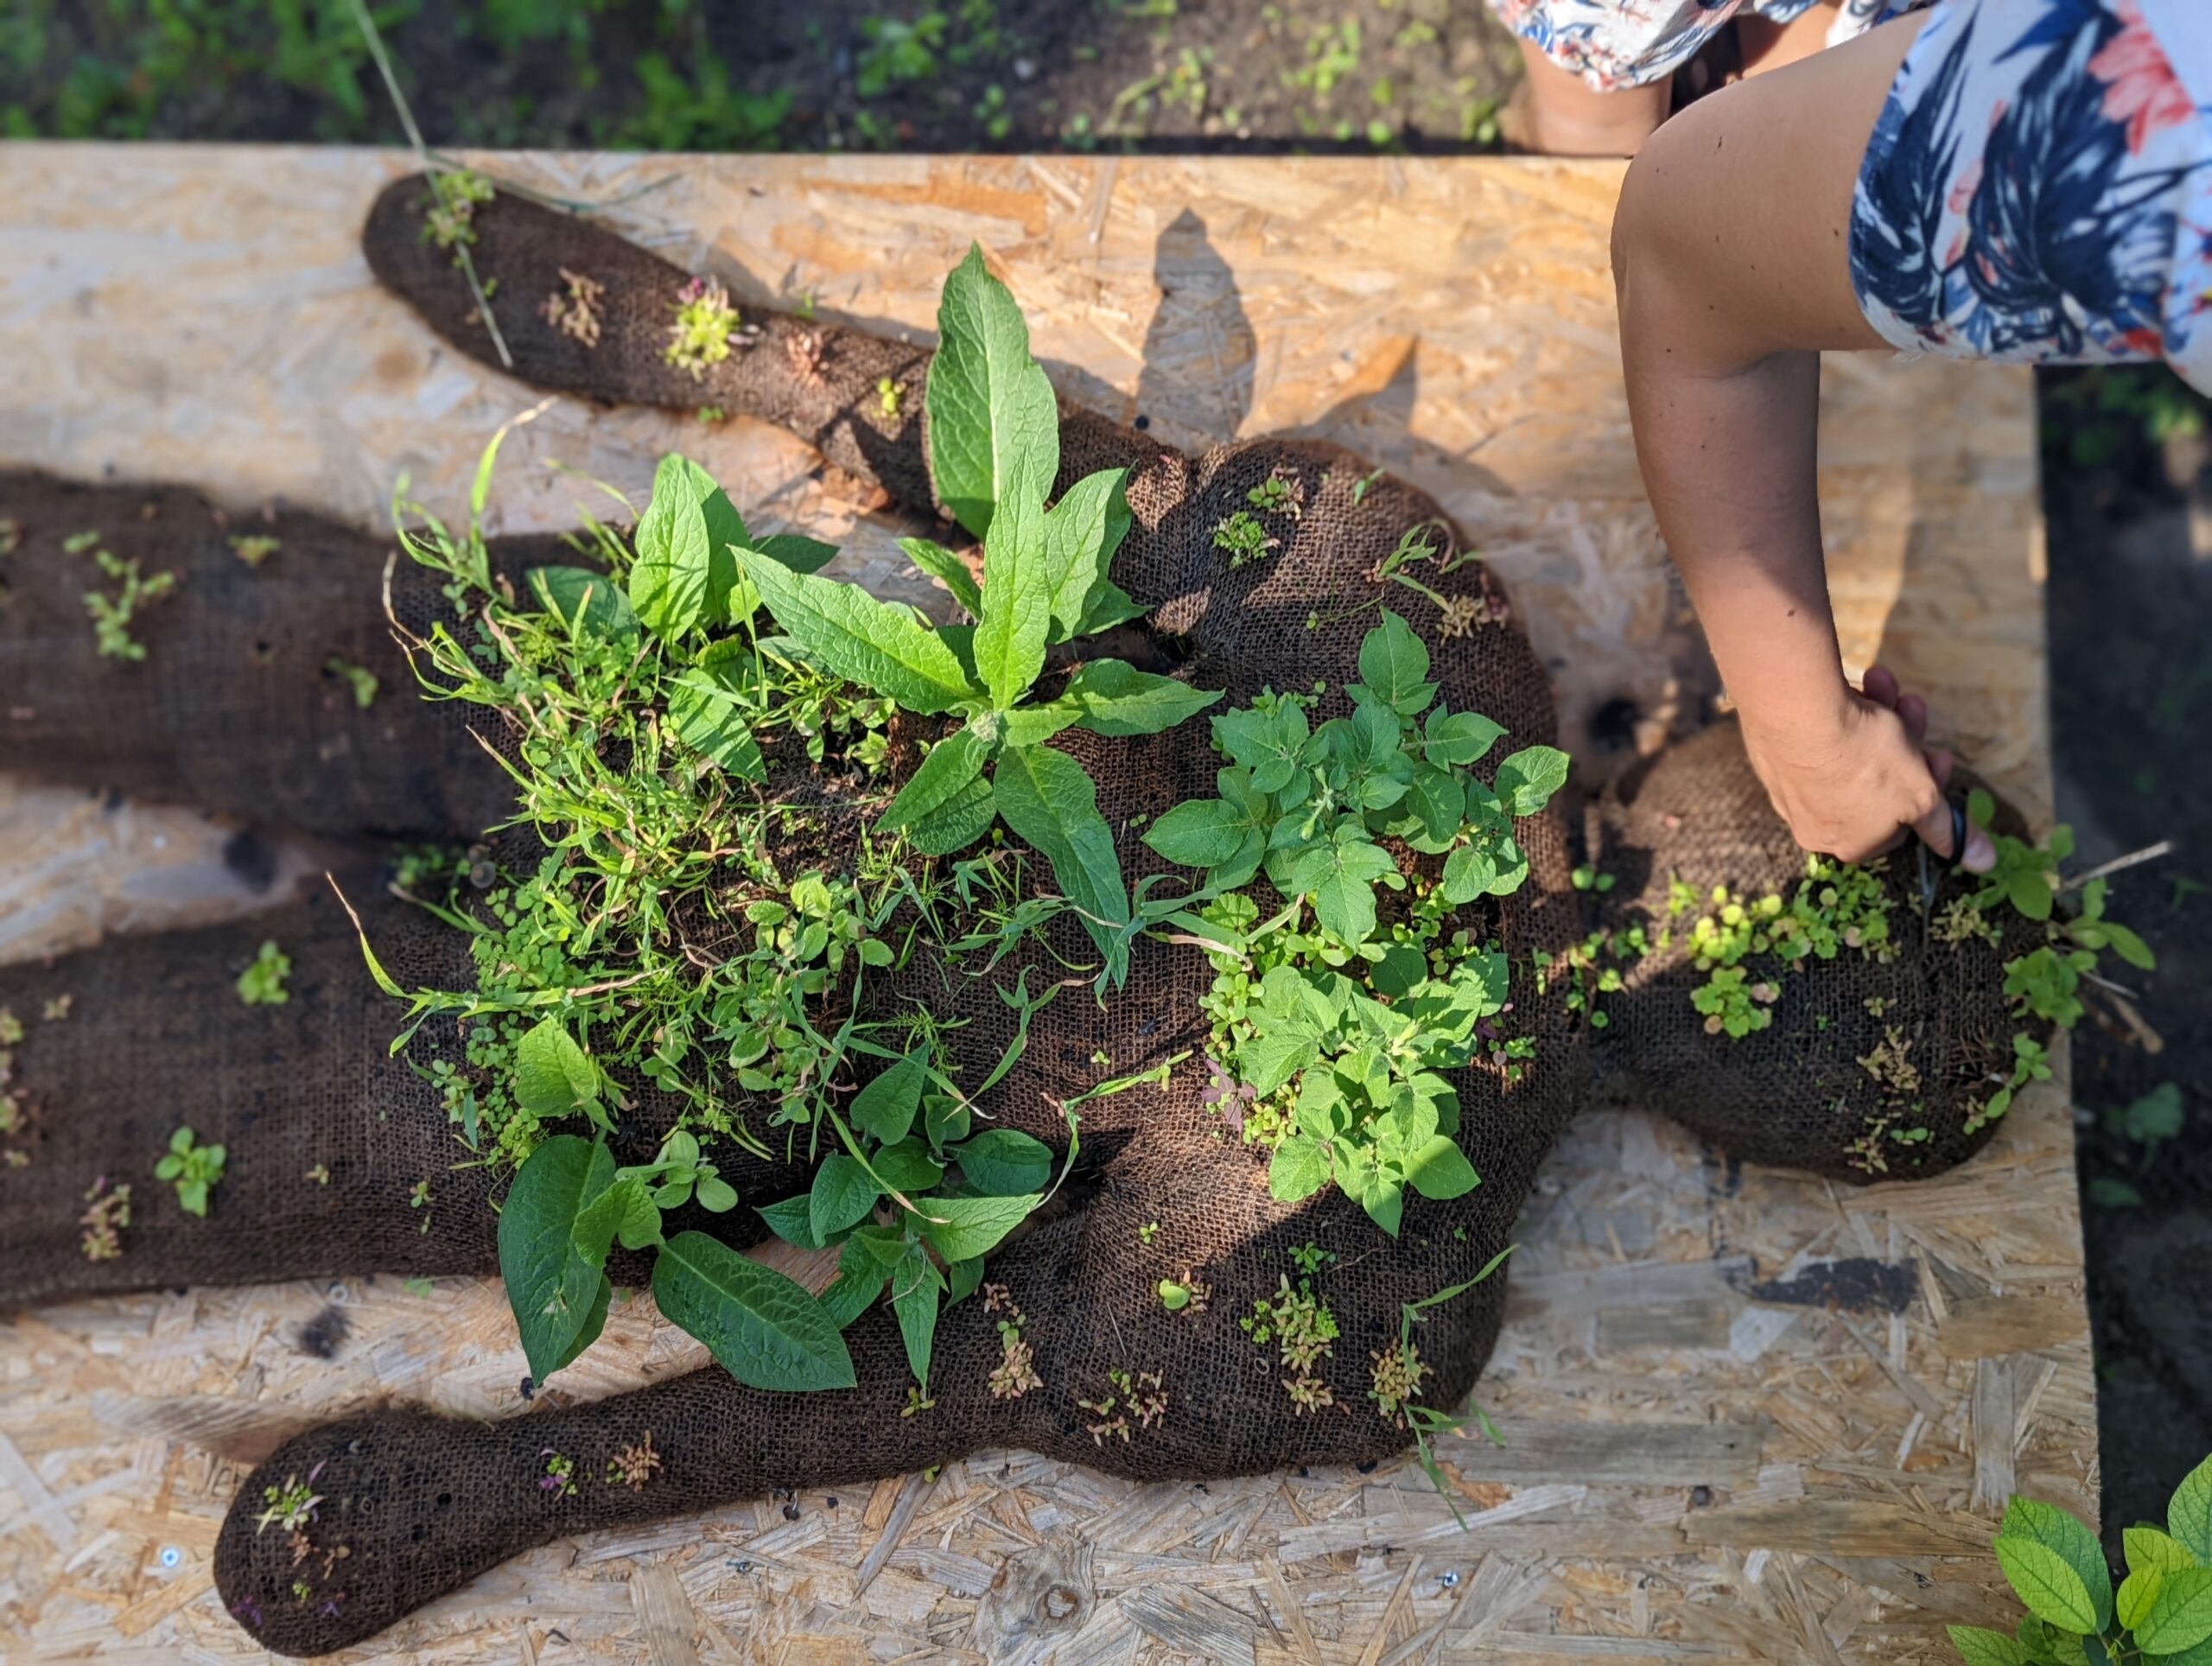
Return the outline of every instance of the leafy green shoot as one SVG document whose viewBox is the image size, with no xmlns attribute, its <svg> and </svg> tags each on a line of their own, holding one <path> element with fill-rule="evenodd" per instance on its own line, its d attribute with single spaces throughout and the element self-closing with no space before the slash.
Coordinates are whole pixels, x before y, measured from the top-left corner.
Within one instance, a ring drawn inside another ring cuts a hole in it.
<svg viewBox="0 0 2212 1666">
<path fill-rule="evenodd" d="M 199 1145 L 194 1130 L 188 1126 L 174 1130 L 167 1150 L 154 1167 L 156 1180 L 174 1184 L 179 1205 L 187 1213 L 206 1218 L 213 1190 L 222 1179 L 226 1161 L 226 1148 L 222 1144 Z"/>
</svg>

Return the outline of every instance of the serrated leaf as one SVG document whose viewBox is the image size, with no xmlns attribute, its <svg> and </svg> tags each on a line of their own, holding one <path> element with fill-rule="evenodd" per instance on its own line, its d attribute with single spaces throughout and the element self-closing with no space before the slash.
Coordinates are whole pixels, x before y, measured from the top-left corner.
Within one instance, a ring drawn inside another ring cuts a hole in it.
<svg viewBox="0 0 2212 1666">
<path fill-rule="evenodd" d="M 929 1219 L 906 1217 L 912 1229 L 924 1237 L 948 1262 L 986 1255 L 1043 1201 L 1037 1193 L 1000 1197 L 929 1198 L 919 1205 Z"/>
<path fill-rule="evenodd" d="M 519 1167 L 499 1218 L 498 1239 L 501 1275 L 531 1371 L 541 1379 L 575 1357 L 598 1332 L 590 1321 L 594 1307 L 604 1319 L 603 1267 L 622 1211 L 592 1208 L 613 1182 L 616 1165 L 603 1144 L 572 1135 L 557 1135 L 543 1142 Z"/>
<path fill-rule="evenodd" d="M 1998 1536 L 1993 1548 L 2008 1581 L 2032 1614 L 2076 1636 L 2098 1630 L 2097 1618 L 2082 1575 L 2056 1551 L 2034 1539 L 2005 1536 Z"/>
<path fill-rule="evenodd" d="M 1292 881 L 1300 893 L 1312 896 L 1317 921 L 1339 940 L 1352 946 L 1366 941 L 1377 923 L 1373 882 L 1396 869 L 1389 854 L 1366 839 L 1355 826 L 1340 826 L 1334 839 L 1301 852 L 1291 869 Z"/>
<path fill-rule="evenodd" d="M 878 832 L 912 828 L 933 817 L 965 795 L 981 778 L 993 748 L 971 728 L 963 728 L 934 745 L 876 824 Z"/>
<path fill-rule="evenodd" d="M 810 1227 L 814 1238 L 823 1243 L 866 1218 L 882 1193 L 874 1177 L 855 1158 L 840 1151 L 824 1158 L 816 1173 L 810 1193 Z"/>
<path fill-rule="evenodd" d="M 1110 831 L 1096 811 L 1095 785 L 1074 760 L 1046 746 L 1015 749 L 1001 757 L 993 779 L 998 812 L 1018 837 L 1046 856 L 1063 893 L 1092 917 L 1084 922 L 1093 938 L 1103 949 L 1113 938 L 1114 928 L 1128 921 L 1128 904 Z"/>
<path fill-rule="evenodd" d="M 1947 1627 L 1951 1642 L 1959 1653 L 1964 1666 L 2034 1666 L 2034 1657 L 2022 1644 L 2000 1633 L 1979 1627 L 1954 1625 Z"/>
<path fill-rule="evenodd" d="M 1027 328 L 1011 292 L 987 270 L 980 247 L 974 246 L 944 283 L 938 314 L 939 345 L 929 368 L 926 392 L 931 469 L 939 500 L 973 535 L 985 537 L 1014 467 L 1026 461 L 1042 488 L 1049 489 L 1058 469 L 1058 417 L 1052 386 L 1030 355 Z"/>
<path fill-rule="evenodd" d="M 1511 816 L 1526 817 L 1538 814 L 1567 779 L 1570 761 L 1566 753 L 1548 746 L 1533 746 L 1511 754 L 1500 764 L 1495 783 L 1496 794 Z"/>
<path fill-rule="evenodd" d="M 980 618 L 982 612 L 981 593 L 974 577 L 959 556 L 939 544 L 921 537 L 901 537 L 898 545 L 919 570 L 938 582 L 971 618 Z"/>
<path fill-rule="evenodd" d="M 1273 1093 L 1319 1058 L 1319 1042 L 1310 1034 L 1288 1033 L 1278 1029 L 1263 1031 L 1241 1047 L 1238 1059 L 1250 1084 L 1262 1097 Z"/>
<path fill-rule="evenodd" d="M 2183 1478 L 2169 1500 L 2168 1529 L 2200 1564 L 2212 1564 L 2212 1458 L 2209 1458 Z"/>
<path fill-rule="evenodd" d="M 1304 1134 L 1295 1134 L 1281 1141 L 1269 1162 L 1268 1173 L 1270 1194 L 1278 1201 L 1298 1202 L 1319 1192 L 1330 1180 L 1330 1160 L 1326 1146 Z"/>
<path fill-rule="evenodd" d="M 739 571 L 732 547 L 750 542 L 741 518 L 713 478 L 692 461 L 673 454 L 664 457 L 657 468 L 651 499 L 632 538 L 635 557 L 629 578 L 628 599 L 636 615 L 647 627 L 666 640 L 693 628 L 722 622 Z"/>
<path fill-rule="evenodd" d="M 626 596 L 607 573 L 570 565 L 551 565 L 531 569 L 524 577 L 527 588 L 541 606 L 568 625 L 605 638 L 635 637 L 642 625 Z"/>
<path fill-rule="evenodd" d="M 2090 1599 L 2096 1630 L 2102 1630 L 2111 1622 L 2113 1598 L 2110 1571 L 2100 1543 L 2090 1529 L 2070 1513 L 2040 1501 L 2015 1496 L 2009 1501 L 1999 1531 L 2003 1536 L 2035 1540 L 2058 1554 L 2077 1573 Z"/>
<path fill-rule="evenodd" d="M 1116 468 L 1094 473 L 1072 484 L 1045 517 L 1042 529 L 1044 563 L 1050 600 L 1051 641 L 1060 642 L 1084 633 L 1092 598 L 1107 581 L 1111 558 L 1131 522 L 1124 495 L 1127 470 Z"/>
<path fill-rule="evenodd" d="M 1105 736 L 1124 736 L 1152 734 L 1171 729 L 1221 700 L 1222 692 L 1198 690 L 1174 678 L 1141 671 L 1117 659 L 1088 661 L 1070 681 L 1060 699 L 1077 709 L 1080 727 Z"/>
<path fill-rule="evenodd" d="M 1427 680 L 1430 665 L 1429 652 L 1403 618 L 1384 608 L 1379 623 L 1364 635 L 1357 658 L 1362 684 L 1373 697 L 1403 717 L 1412 718 L 1427 709 L 1433 700 L 1437 685 Z"/>
<path fill-rule="evenodd" d="M 1039 1192 L 1049 1182 L 1054 1160 L 1051 1148 L 1028 1135 L 1010 1129 L 998 1128 L 985 1129 L 951 1151 L 969 1186 L 985 1196 L 1016 1196 Z"/>
<path fill-rule="evenodd" d="M 2212 1639 L 2212 1568 L 2186 1568 L 2160 1576 L 2161 1583 L 2145 1613 L 2133 1625 L 2134 1640 L 2147 1654 L 2162 1656 L 2173 1655 Z"/>
<path fill-rule="evenodd" d="M 744 715 L 747 706 L 728 673 L 717 667 L 700 666 L 684 671 L 668 689 L 668 715 L 677 738 L 717 765 L 728 773 L 749 781 L 764 779 L 766 773 L 765 761 Z"/>
<path fill-rule="evenodd" d="M 2139 1526 L 2123 1529 L 2123 1548 L 2127 1567 L 2132 1570 L 2152 1569 L 2163 1573 L 2171 1572 L 2199 1565 L 2186 1547 L 2177 1539 L 2154 1527 Z"/>
<path fill-rule="evenodd" d="M 835 674 L 856 682 L 918 714 L 941 713 L 975 695 L 950 647 L 906 610 L 879 601 L 856 586 L 796 573 L 759 554 L 741 549 L 738 560 L 782 627 Z"/>
<path fill-rule="evenodd" d="M 892 1145 L 906 1138 L 912 1129 L 927 1078 L 923 1058 L 911 1053 L 899 1059 L 866 1084 L 854 1097 L 847 1115 L 852 1125 L 883 1145 Z"/>
<path fill-rule="evenodd" d="M 808 1391 L 848 1388 L 856 1384 L 850 1356 L 830 1314 L 795 1281 L 746 1258 L 702 1232 L 686 1231 L 668 1241 L 656 1260 L 652 1285 L 660 1313 L 706 1345 L 717 1362 L 742 1384 L 766 1391 Z"/>
<path fill-rule="evenodd" d="M 1043 493 L 1049 481 L 1037 480 L 1025 464 L 1007 478 L 985 544 L 982 610 L 973 640 L 976 670 L 996 709 L 1009 712 L 1041 672 L 1052 617 L 1052 601 L 1043 542 Z"/>
</svg>

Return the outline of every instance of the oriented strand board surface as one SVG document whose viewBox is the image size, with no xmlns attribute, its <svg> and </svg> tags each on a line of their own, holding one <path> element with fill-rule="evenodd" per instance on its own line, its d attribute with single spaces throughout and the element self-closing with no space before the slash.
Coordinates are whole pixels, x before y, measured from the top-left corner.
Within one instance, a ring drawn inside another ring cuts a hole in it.
<svg viewBox="0 0 2212 1666">
<path fill-rule="evenodd" d="M 1466 1534 L 1409 1465 L 1148 1489 L 1007 1453 L 842 1496 L 751 1504 L 636 1535 L 566 1541 L 510 1564 L 359 1652 L 429 1660 L 1046 1660 L 1936 1662 L 1943 1623 L 2006 1612 L 1986 1543 L 1996 1508 L 2014 1486 L 2093 1512 L 2095 1428 L 2068 1119 L 2047 1091 L 1964 1173 L 1926 1186 L 1854 1192 L 1720 1164 L 1672 1129 L 1630 1115 L 1586 1118 L 1551 1163 L 1520 1231 L 1512 1322 L 1479 1391 L 1510 1444 L 1447 1443 Z M 1061 386 L 1183 443 L 1281 429 L 1337 436 L 1433 491 L 1503 571 L 1554 672 L 1567 742 L 1596 775 L 1707 690 L 1641 500 L 1618 385 L 1604 238 L 1618 170 L 1535 162 L 527 158 L 500 164 L 564 195 L 602 199 L 665 180 L 613 218 L 753 301 L 812 293 L 824 314 L 924 330 L 942 273 L 972 238 L 1002 260 Z M 277 496 L 374 521 L 402 469 L 435 509 L 454 511 L 481 440 L 533 397 L 447 352 L 371 286 L 353 241 L 368 198 L 398 162 L 359 151 L 0 148 L 0 459 L 81 474 L 189 480 L 244 507 Z M 207 1559 L 240 1466 L 303 1420 L 384 1397 L 509 1415 L 524 1366 L 495 1284 L 383 1281 L 162 1295 L 41 1311 L 0 1327 L 0 1650 L 9 1657 L 213 1658 L 252 1652 L 213 1597 Z M 2048 804 L 2031 403 L 2023 374 L 1858 360 L 1829 368 L 1823 477 L 1836 596 L 1853 666 L 1879 654 L 1929 693 L 1965 754 L 2032 807 Z M 752 518 L 841 539 L 859 576 L 899 587 L 895 531 L 827 497 L 802 449 L 779 434 L 557 404 L 518 436 L 494 493 L 505 526 L 563 525 L 584 488 L 538 466 L 556 458 L 634 493 L 661 449 L 683 443 L 721 475 Z M 21 791 L 0 799 L 0 953 L 37 952 L 192 903 L 223 832 L 188 817 Z M 638 1296 L 622 1305 L 569 1391 L 593 1396 L 693 1365 L 702 1355 Z M 298 1326 L 332 1305 L 351 1326 L 333 1362 L 302 1351 Z"/>
</svg>

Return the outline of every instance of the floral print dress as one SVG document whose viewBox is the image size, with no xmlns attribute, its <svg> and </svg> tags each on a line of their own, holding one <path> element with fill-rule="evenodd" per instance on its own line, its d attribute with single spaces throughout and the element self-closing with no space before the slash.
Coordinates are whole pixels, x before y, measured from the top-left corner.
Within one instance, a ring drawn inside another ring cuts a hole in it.
<svg viewBox="0 0 2212 1666">
<path fill-rule="evenodd" d="M 1490 0 L 1493 10 L 1512 32 L 1600 92 L 1616 91 L 1665 79 L 1697 54 L 1709 38 L 1738 16 L 1755 16 L 1779 23 L 1790 22 L 1812 8 L 1820 0 Z M 1929 3 L 1930 0 L 1843 0 L 1827 38 L 1830 46 L 1857 35 L 1880 21 Z"/>
<path fill-rule="evenodd" d="M 2212 391 L 2212 0 L 1939 0 L 1903 64 L 1871 139 L 1854 197 L 1849 243 L 1852 278 L 1866 316 L 1882 338 L 1906 352 L 2027 363 L 2109 363 L 2164 357 L 2199 391 Z"/>
</svg>

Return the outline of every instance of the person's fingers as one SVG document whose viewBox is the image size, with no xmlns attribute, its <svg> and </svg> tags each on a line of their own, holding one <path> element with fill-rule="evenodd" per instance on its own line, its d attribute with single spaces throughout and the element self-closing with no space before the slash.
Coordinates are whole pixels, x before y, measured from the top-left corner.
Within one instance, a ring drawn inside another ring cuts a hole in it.
<svg viewBox="0 0 2212 1666">
<path fill-rule="evenodd" d="M 1924 741 L 1929 721 L 1929 709 L 1926 701 L 1919 695 L 1902 694 L 1894 707 L 1916 746 Z"/>
<path fill-rule="evenodd" d="M 1918 814 L 1910 824 L 1911 830 L 1937 855 L 1948 859 L 1959 854 L 1955 849 L 1952 806 L 1938 788 L 1930 794 L 1932 802 Z M 1936 778 L 1931 774 L 1930 780 L 1934 785 Z"/>
<path fill-rule="evenodd" d="M 1870 667 L 1862 680 L 1860 691 L 1865 697 L 1886 709 L 1896 709 L 1899 697 L 1899 685 L 1894 675 L 1883 666 L 1878 664 Z"/>
<path fill-rule="evenodd" d="M 1967 871 L 1977 874 L 1986 874 L 1993 870 L 1996 862 L 1996 853 L 1993 839 L 1984 829 L 1969 824 L 1966 851 L 1961 864 Z"/>
<path fill-rule="evenodd" d="M 1947 749 L 1936 748 L 1927 751 L 1924 754 L 1929 768 L 1939 788 L 1947 791 L 1955 763 L 1955 756 Z"/>
</svg>

